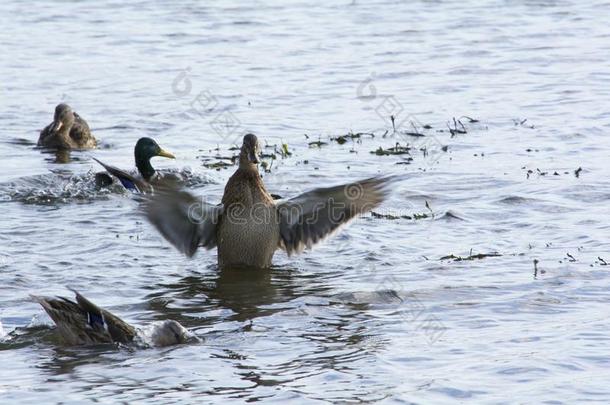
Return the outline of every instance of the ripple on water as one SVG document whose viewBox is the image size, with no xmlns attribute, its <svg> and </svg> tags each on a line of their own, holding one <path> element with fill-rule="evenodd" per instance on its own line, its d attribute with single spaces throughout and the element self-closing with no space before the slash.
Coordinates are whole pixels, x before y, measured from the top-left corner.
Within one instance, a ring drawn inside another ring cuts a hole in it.
<svg viewBox="0 0 610 405">
<path fill-rule="evenodd" d="M 121 185 L 116 181 L 107 186 L 100 186 L 96 181 L 96 172 L 90 171 L 83 174 L 73 174 L 69 172 L 56 171 L 51 173 L 21 178 L 7 183 L 0 184 L 0 201 L 7 202 L 19 202 L 27 204 L 54 206 L 58 204 L 85 203 L 106 199 L 113 194 L 131 194 Z M 180 183 L 189 188 L 194 188 L 210 183 L 211 179 L 207 175 L 194 172 L 190 169 L 170 169 L 160 172 L 177 178 Z"/>
</svg>

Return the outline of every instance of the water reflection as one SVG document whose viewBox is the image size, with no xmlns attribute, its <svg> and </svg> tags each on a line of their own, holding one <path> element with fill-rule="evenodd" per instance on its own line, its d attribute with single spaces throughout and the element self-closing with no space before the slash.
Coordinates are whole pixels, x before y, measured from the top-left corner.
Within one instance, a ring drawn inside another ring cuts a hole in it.
<svg viewBox="0 0 610 405">
<path fill-rule="evenodd" d="M 54 163 L 69 163 L 71 160 L 71 154 L 69 150 L 59 150 L 55 151 L 55 159 Z"/>
<path fill-rule="evenodd" d="M 43 148 L 37 147 L 41 152 L 43 154 L 48 156 L 45 157 L 45 161 L 52 163 L 66 164 L 78 159 L 72 159 L 71 150 L 60 149 L 48 148 Z"/>
<path fill-rule="evenodd" d="M 383 388 L 371 386 L 354 389 L 353 382 L 366 379 L 371 366 L 376 362 L 378 353 L 386 347 L 389 340 L 381 336 L 374 316 L 351 305 L 334 305 L 325 298 L 308 296 L 304 304 L 276 313 L 264 322 L 255 322 L 257 329 L 245 330 L 250 336 L 243 338 L 247 347 L 227 348 L 232 346 L 229 341 L 214 342 L 222 351 L 214 356 L 230 364 L 239 378 L 245 382 L 245 387 L 215 386 L 214 393 L 225 395 L 230 394 L 253 401 L 266 398 L 269 387 L 282 386 L 300 387 L 299 392 L 313 394 L 309 389 L 330 380 L 334 381 L 334 388 L 326 390 L 326 394 L 337 400 L 351 401 L 371 397 L 376 397 L 389 387 L 380 384 Z M 341 386 L 352 386 L 351 390 L 345 390 Z M 250 355 L 257 352 L 260 357 Z"/>
<path fill-rule="evenodd" d="M 309 294 L 323 294 L 328 288 L 315 284 L 316 280 L 309 275 L 300 275 L 297 269 L 285 267 L 274 267 L 267 269 L 256 269 L 244 267 L 222 268 L 213 265 L 204 273 L 187 275 L 175 283 L 159 285 L 159 290 L 148 296 L 150 309 L 191 325 L 195 323 L 192 316 L 200 315 L 197 327 L 214 321 L 219 317 L 206 315 L 206 311 L 216 314 L 219 310 L 231 310 L 230 314 L 225 316 L 225 320 L 241 322 L 269 315 L 280 311 L 284 308 L 273 304 L 289 302 L 294 299 Z M 168 305 L 165 297 L 172 297 L 172 306 Z M 190 317 L 182 314 L 190 314 Z"/>
<path fill-rule="evenodd" d="M 37 367 L 42 370 L 52 375 L 73 374 L 79 367 L 93 364 L 100 365 L 117 363 L 113 355 L 117 354 L 120 351 L 124 351 L 129 352 L 135 349 L 123 346 L 119 347 L 112 344 L 102 344 L 104 345 L 82 346 L 67 347 L 59 345 L 55 345 L 51 346 L 51 350 L 44 350 L 41 352 L 40 361 Z"/>
</svg>

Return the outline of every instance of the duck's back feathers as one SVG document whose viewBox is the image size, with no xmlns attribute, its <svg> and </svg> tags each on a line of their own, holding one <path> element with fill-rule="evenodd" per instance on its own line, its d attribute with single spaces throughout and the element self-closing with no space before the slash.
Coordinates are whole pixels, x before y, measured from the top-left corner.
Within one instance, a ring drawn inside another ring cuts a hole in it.
<svg viewBox="0 0 610 405">
<path fill-rule="evenodd" d="M 98 307 L 75 291 L 76 302 L 63 297 L 52 298 L 32 296 L 45 310 L 57 326 L 58 331 L 65 342 L 70 345 L 109 343 L 127 343 L 132 342 L 136 334 L 135 328 L 109 312 Z"/>
<path fill-rule="evenodd" d="M 389 194 L 389 185 L 393 178 L 387 177 L 376 177 L 352 183 L 333 187 L 315 189 L 283 202 L 277 205 L 280 221 L 280 247 L 286 250 L 287 254 L 299 253 L 306 248 L 309 248 L 331 234 L 335 230 L 352 219 L 357 215 L 371 210 L 379 205 Z"/>
<path fill-rule="evenodd" d="M 74 291 L 79 307 L 87 313 L 89 321 L 95 322 L 99 325 L 105 327 L 113 342 L 126 343 L 131 342 L 135 336 L 136 332 L 135 328 L 130 325 L 108 311 L 100 308 L 76 291 Z"/>
<path fill-rule="evenodd" d="M 70 136 L 79 147 L 84 148 L 94 148 L 97 144 L 96 140 L 92 135 L 88 124 L 81 116 L 74 112 L 75 121 L 70 131 Z"/>
<path fill-rule="evenodd" d="M 49 138 L 53 133 L 52 128 L 54 123 L 50 123 L 40 131 L 39 140 L 38 138 L 37 146 L 53 146 L 51 145 L 50 144 L 50 138 Z"/>
</svg>

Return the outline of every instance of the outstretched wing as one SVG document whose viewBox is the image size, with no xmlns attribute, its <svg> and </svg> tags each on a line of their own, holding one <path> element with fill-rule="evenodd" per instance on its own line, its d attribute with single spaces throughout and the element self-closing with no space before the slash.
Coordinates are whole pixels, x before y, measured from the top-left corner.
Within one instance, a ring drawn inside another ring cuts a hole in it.
<svg viewBox="0 0 610 405">
<path fill-rule="evenodd" d="M 188 257 L 192 257 L 200 245 L 209 249 L 216 247 L 216 230 L 220 216 L 223 212 L 223 206 L 210 204 L 195 197 L 187 192 L 168 187 L 162 189 L 154 195 L 148 197 L 143 204 L 143 210 L 150 221 L 168 241 Z"/>
<path fill-rule="evenodd" d="M 278 204 L 277 208 L 279 212 L 280 222 L 281 247 L 285 249 L 288 254 L 299 253 L 307 247 L 308 249 L 357 215 L 371 210 L 379 205 L 389 195 L 389 184 L 397 178 L 393 177 L 376 177 L 357 182 L 326 188 L 318 188 Z"/>
<path fill-rule="evenodd" d="M 92 157 L 94 160 L 104 167 L 106 171 L 107 171 L 114 176 L 119 179 L 119 180 L 125 188 L 131 190 L 131 191 L 142 192 L 146 191 L 146 187 L 144 186 L 143 182 L 125 171 L 104 163 L 94 157 Z"/>
</svg>

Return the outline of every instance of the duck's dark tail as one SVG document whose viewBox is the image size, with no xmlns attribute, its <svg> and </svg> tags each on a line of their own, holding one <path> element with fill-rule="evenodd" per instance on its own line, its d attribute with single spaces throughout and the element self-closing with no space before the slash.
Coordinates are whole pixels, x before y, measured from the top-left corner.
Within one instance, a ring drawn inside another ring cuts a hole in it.
<svg viewBox="0 0 610 405">
<path fill-rule="evenodd" d="M 133 327 L 109 312 L 100 308 L 88 300 L 75 290 L 76 302 L 64 297 L 43 297 L 31 295 L 33 299 L 39 303 L 57 326 L 59 334 L 67 344 L 74 345 L 108 343 L 127 343 L 132 341 L 136 333 Z"/>
<path fill-rule="evenodd" d="M 139 185 L 140 181 L 130 174 L 122 170 L 110 165 L 104 163 L 95 157 L 91 157 L 103 167 L 103 168 L 118 179 L 126 189 L 136 192 L 144 192 Z"/>
</svg>

